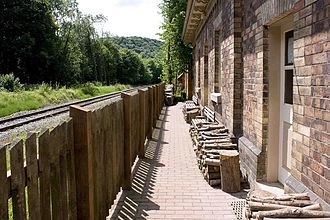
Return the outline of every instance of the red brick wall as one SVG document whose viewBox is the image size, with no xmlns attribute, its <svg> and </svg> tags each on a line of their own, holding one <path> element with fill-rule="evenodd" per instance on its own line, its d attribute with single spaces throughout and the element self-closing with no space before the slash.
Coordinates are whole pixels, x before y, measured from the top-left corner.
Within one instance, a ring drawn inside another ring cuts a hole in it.
<svg viewBox="0 0 330 220">
<path fill-rule="evenodd" d="M 204 91 L 205 83 L 202 76 L 201 85 L 202 92 L 201 90 L 202 97 L 207 94 L 214 92 L 214 86 L 219 86 L 222 96 L 222 105 L 217 105 L 210 100 L 210 96 L 208 96 L 208 106 L 212 108 L 216 111 L 217 118 L 234 134 L 237 135 L 241 134 L 241 107 L 242 103 L 241 94 L 242 87 L 241 76 L 241 66 L 242 62 L 240 50 L 241 51 L 241 19 L 234 19 L 234 13 L 239 16 L 241 12 L 241 1 L 237 0 L 226 0 L 224 1 L 217 1 L 209 16 L 196 41 L 195 54 L 195 65 L 198 65 L 198 60 L 200 60 L 200 70 L 202 71 L 205 65 L 203 55 L 202 53 L 199 59 L 196 57 L 198 48 L 205 48 L 205 44 L 209 45 L 207 53 L 208 57 L 208 77 L 208 91 Z M 220 52 L 219 56 L 220 62 L 220 85 L 215 85 L 214 78 L 215 68 L 215 31 L 219 29 Z M 220 23 L 215 23 L 220 20 Z"/>
<path fill-rule="evenodd" d="M 296 179 L 300 181 L 311 190 L 330 203 L 330 98 L 330 41 L 329 21 L 330 6 L 330 2 L 323 0 L 302 1 L 297 9 L 298 11 L 294 16 L 294 33 L 295 41 L 294 45 L 295 65 L 296 70 L 294 80 L 294 106 L 293 139 L 293 147 L 292 174 Z"/>
</svg>

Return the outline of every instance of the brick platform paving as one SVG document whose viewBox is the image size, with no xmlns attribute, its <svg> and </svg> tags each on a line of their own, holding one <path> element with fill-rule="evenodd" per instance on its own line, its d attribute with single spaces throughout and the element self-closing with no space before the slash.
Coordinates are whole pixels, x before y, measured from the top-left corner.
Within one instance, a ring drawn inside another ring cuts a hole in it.
<svg viewBox="0 0 330 220">
<path fill-rule="evenodd" d="M 153 132 L 153 138 L 147 142 L 145 158 L 137 160 L 134 170 L 132 191 L 123 191 L 118 197 L 110 212 L 108 219 L 236 219 L 231 206 L 230 202 L 238 199 L 244 197 L 245 193 L 228 194 L 218 189 L 214 189 L 207 184 L 198 168 L 189 133 L 189 125 L 184 122 L 182 111 L 182 104 L 178 103 L 176 106 L 164 107 L 161 115 Z"/>
</svg>

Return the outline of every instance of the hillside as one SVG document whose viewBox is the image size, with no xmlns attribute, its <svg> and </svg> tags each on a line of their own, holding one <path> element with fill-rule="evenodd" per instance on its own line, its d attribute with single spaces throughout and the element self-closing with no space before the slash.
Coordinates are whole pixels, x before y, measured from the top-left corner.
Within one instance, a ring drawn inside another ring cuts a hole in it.
<svg viewBox="0 0 330 220">
<path fill-rule="evenodd" d="M 155 58 L 156 56 L 157 51 L 159 50 L 162 43 L 161 41 L 153 39 L 140 37 L 132 36 L 134 37 L 113 37 L 113 41 L 120 46 L 124 48 L 130 49 L 141 55 L 144 58 Z"/>
</svg>

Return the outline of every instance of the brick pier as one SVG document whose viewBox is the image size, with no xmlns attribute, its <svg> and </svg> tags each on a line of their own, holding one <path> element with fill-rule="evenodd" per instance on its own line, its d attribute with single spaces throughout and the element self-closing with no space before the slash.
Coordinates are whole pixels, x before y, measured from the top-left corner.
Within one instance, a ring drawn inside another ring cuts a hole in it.
<svg viewBox="0 0 330 220">
<path fill-rule="evenodd" d="M 133 185 L 132 190 L 122 192 L 118 197 L 110 212 L 108 219 L 236 219 L 231 206 L 230 202 L 244 197 L 245 193 L 228 194 L 218 189 L 213 188 L 207 184 L 198 168 L 189 133 L 189 125 L 184 122 L 182 112 L 182 103 L 174 106 L 164 108 L 160 117 L 154 130 L 152 139 L 148 141 L 146 148 L 145 158 L 137 160 L 133 174 Z"/>
</svg>

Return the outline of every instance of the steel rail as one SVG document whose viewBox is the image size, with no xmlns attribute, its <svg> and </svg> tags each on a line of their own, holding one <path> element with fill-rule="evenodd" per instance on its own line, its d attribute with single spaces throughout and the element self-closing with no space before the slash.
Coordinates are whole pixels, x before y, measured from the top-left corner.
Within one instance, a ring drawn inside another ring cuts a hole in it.
<svg viewBox="0 0 330 220">
<path fill-rule="evenodd" d="M 145 86 L 139 86 L 141 87 L 136 87 L 120 91 L 118 91 L 106 94 L 85 99 L 71 102 L 57 105 L 56 106 L 46 107 L 32 112 L 28 112 L 18 115 L 10 117 L 0 118 L 0 132 L 1 132 L 18 127 L 33 122 L 40 120 L 57 115 L 64 113 L 69 111 L 69 106 L 73 105 L 77 105 L 84 106 L 92 104 L 112 98 L 119 96 L 122 92 L 127 92 L 129 93 L 144 87 L 147 87 Z M 18 121 L 18 122 L 2 126 L 1 125 L 5 123 L 15 122 L 15 121 L 23 119 L 22 121 Z M 24 118 L 28 118 L 25 121 Z"/>
</svg>

